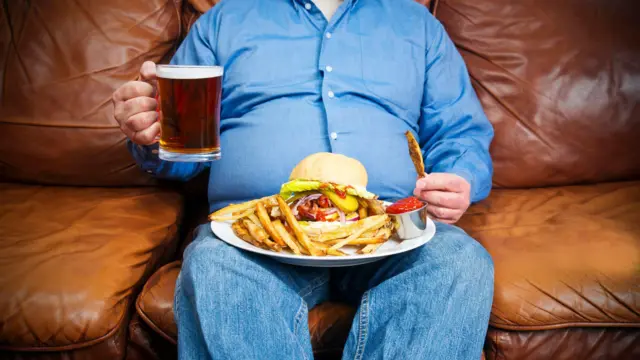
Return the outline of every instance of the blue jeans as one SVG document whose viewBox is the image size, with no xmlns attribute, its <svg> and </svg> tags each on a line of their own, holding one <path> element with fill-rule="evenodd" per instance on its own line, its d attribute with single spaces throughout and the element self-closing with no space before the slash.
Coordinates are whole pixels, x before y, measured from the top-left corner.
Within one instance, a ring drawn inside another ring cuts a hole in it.
<svg viewBox="0 0 640 360">
<path fill-rule="evenodd" d="M 208 225 L 202 225 L 194 242 L 186 248 L 183 266 L 177 281 L 175 300 L 175 313 L 178 329 L 178 350 L 180 359 L 309 359 L 313 359 L 308 324 L 308 310 L 329 298 L 329 279 L 334 293 L 359 306 L 344 350 L 343 359 L 418 359 L 441 360 L 479 360 L 488 324 L 493 294 L 493 263 L 485 249 L 456 226 L 437 224 L 437 235 L 427 244 L 417 249 L 370 264 L 346 268 L 308 268 L 282 264 L 267 257 L 239 250 L 214 237 Z"/>
</svg>

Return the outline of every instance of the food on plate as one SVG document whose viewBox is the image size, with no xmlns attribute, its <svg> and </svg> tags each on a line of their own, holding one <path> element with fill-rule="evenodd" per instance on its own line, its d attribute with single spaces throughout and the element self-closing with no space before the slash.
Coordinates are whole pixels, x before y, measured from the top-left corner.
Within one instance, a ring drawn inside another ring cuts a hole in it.
<svg viewBox="0 0 640 360">
<path fill-rule="evenodd" d="M 344 248 L 352 247 L 360 254 L 372 253 L 391 238 L 395 230 L 395 223 L 391 216 L 386 214 L 383 204 L 376 195 L 366 190 L 368 176 L 365 168 L 358 160 L 342 155 L 327 153 L 316 153 L 305 158 L 298 163 L 291 172 L 289 179 L 281 187 L 280 193 L 239 204 L 232 204 L 209 215 L 211 221 L 232 221 L 232 230 L 239 238 L 255 246 L 275 252 L 288 251 L 297 255 L 324 256 L 345 256 Z"/>
<path fill-rule="evenodd" d="M 405 133 L 405 137 L 407 138 L 410 156 L 416 170 L 418 177 L 423 177 L 425 173 L 425 167 L 421 149 L 417 141 L 411 132 L 408 129 Z"/>
<path fill-rule="evenodd" d="M 417 197 L 412 196 L 399 200 L 392 204 L 386 207 L 386 214 L 400 214 L 420 209 L 425 207 L 425 203 L 420 200 Z"/>
<path fill-rule="evenodd" d="M 305 158 L 297 164 L 291 172 L 288 182 L 284 183 L 281 188 L 280 196 L 286 200 L 297 220 L 303 222 L 303 227 L 311 223 L 321 223 L 331 228 L 338 223 L 344 225 L 348 222 L 356 221 L 368 216 L 368 212 L 364 211 L 376 196 L 366 190 L 368 176 L 365 167 L 357 160 L 343 155 L 330 153 L 316 153 Z"/>
</svg>

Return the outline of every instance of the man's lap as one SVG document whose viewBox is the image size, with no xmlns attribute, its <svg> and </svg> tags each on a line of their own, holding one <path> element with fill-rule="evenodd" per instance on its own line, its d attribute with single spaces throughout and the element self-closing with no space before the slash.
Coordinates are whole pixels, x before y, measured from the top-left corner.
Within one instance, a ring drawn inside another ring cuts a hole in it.
<svg viewBox="0 0 640 360">
<path fill-rule="evenodd" d="M 307 303 L 310 308 L 328 297 L 328 283 L 330 277 L 335 295 L 350 303 L 357 304 L 363 293 L 388 279 L 412 268 L 423 266 L 439 267 L 453 272 L 455 276 L 471 271 L 476 271 L 478 265 L 492 267 L 491 258 L 483 247 L 458 227 L 438 223 L 436 235 L 424 246 L 409 252 L 389 257 L 377 262 L 353 267 L 332 269 L 303 267 L 284 264 L 266 256 L 252 253 L 236 248 L 218 239 L 212 232 L 208 224 L 202 225 L 198 230 L 195 240 L 185 249 L 184 260 L 185 266 L 192 266 L 193 270 L 216 276 L 234 276 L 247 278 L 247 285 L 255 286 L 257 291 L 272 289 L 282 286 L 288 286 L 297 292 Z M 415 277 L 410 277 L 407 281 L 420 281 Z M 258 274 L 259 269 L 264 269 Z"/>
</svg>

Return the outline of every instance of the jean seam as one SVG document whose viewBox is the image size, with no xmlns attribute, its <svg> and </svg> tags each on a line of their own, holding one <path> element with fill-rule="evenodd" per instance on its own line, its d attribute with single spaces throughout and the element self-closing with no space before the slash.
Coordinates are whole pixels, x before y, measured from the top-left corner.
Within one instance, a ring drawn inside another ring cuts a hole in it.
<svg viewBox="0 0 640 360">
<path fill-rule="evenodd" d="M 360 306 L 360 314 L 358 328 L 358 341 L 354 357 L 354 360 L 361 360 L 363 356 L 368 333 L 369 307 L 369 299 L 370 289 L 363 294 Z"/>
<path fill-rule="evenodd" d="M 308 289 L 305 293 L 301 294 L 298 295 L 303 298 L 311 294 L 320 287 L 327 283 L 328 281 L 328 279 L 324 279 L 323 281 L 316 284 L 314 284 L 313 288 Z"/>
<path fill-rule="evenodd" d="M 304 299 L 301 299 L 301 303 L 297 312 L 294 318 L 294 323 L 293 334 L 294 340 L 300 349 L 303 356 L 304 360 L 308 360 L 308 359 L 305 353 L 304 349 L 298 340 L 297 336 L 298 330 L 298 326 L 303 319 L 305 310 L 307 307 L 306 303 L 305 303 Z"/>
<path fill-rule="evenodd" d="M 328 282 L 328 275 L 324 274 L 317 277 L 310 281 L 308 285 L 304 288 L 299 291 L 298 290 L 298 295 L 302 297 L 309 295 L 311 293 L 317 288 L 322 285 L 323 285 Z"/>
</svg>

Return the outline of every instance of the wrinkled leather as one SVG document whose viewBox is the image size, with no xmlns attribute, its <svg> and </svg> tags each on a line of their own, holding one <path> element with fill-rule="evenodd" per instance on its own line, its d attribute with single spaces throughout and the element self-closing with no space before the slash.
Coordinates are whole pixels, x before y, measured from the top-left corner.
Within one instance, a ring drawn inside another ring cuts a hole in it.
<svg viewBox="0 0 640 360">
<path fill-rule="evenodd" d="M 487 335 L 487 342 L 485 350 L 487 360 L 636 360 L 640 358 L 640 329 L 614 329 L 610 328 L 604 329 L 600 328 L 580 329 L 562 329 L 539 331 L 506 331 L 498 329 L 490 328 Z"/>
<path fill-rule="evenodd" d="M 640 41 L 637 15 L 640 11 L 640 1 L 626 0 L 594 1 L 573 0 L 547 1 L 526 0 L 507 2 L 503 0 L 438 0 L 435 10 L 436 17 L 442 22 L 463 56 L 486 113 L 494 125 L 496 135 L 491 148 L 495 168 L 494 185 L 502 187 L 531 187 L 640 178 L 640 164 L 637 145 L 640 137 L 640 92 L 637 85 L 640 74 Z"/>
<path fill-rule="evenodd" d="M 102 186 L 107 185 L 136 185 L 153 183 L 152 178 L 139 170 L 125 146 L 125 136 L 119 129 L 113 115 L 112 94 L 122 83 L 137 78 L 141 63 L 146 60 L 160 61 L 173 49 L 180 32 L 179 15 L 181 0 L 157 0 L 79 1 L 67 0 L 45 1 L 12 0 L 3 2 L 0 26 L 0 62 L 3 66 L 0 75 L 0 179 L 50 184 Z"/>
<path fill-rule="evenodd" d="M 128 325 L 128 316 L 131 304 L 147 277 L 159 263 L 175 253 L 177 228 L 182 202 L 181 196 L 173 192 L 150 188 L 81 188 L 6 184 L 0 184 L 0 302 L 0 348 L 16 350 L 69 350 L 93 345 L 103 342 Z"/>
<path fill-rule="evenodd" d="M 171 342 L 160 335 L 157 331 L 150 328 L 145 322 L 141 320 L 137 313 L 135 314 L 129 324 L 129 340 L 127 344 L 126 360 L 173 360 L 177 359 L 177 348 L 175 342 Z"/>
<path fill-rule="evenodd" d="M 5 360 L 108 360 L 123 359 L 127 351 L 126 332 L 126 326 L 118 326 L 116 331 L 101 341 L 85 347 L 68 350 L 46 351 L 7 351 L 0 348 L 0 359 Z M 127 323 L 123 321 L 123 325 Z"/>
<path fill-rule="evenodd" d="M 492 256 L 495 267 L 495 284 L 494 301 L 490 323 L 496 328 L 515 330 L 532 330 L 562 327 L 640 327 L 640 181 L 596 185 L 520 190 L 495 190 L 487 200 L 471 208 L 459 224 L 484 246 Z"/>
<path fill-rule="evenodd" d="M 138 315 L 143 319 L 145 323 L 169 341 L 175 344 L 177 337 L 177 328 L 174 317 L 173 304 L 174 294 L 176 281 L 181 268 L 181 261 L 175 261 L 164 266 L 156 271 L 156 273 L 147 281 L 136 302 L 136 307 Z"/>
</svg>

